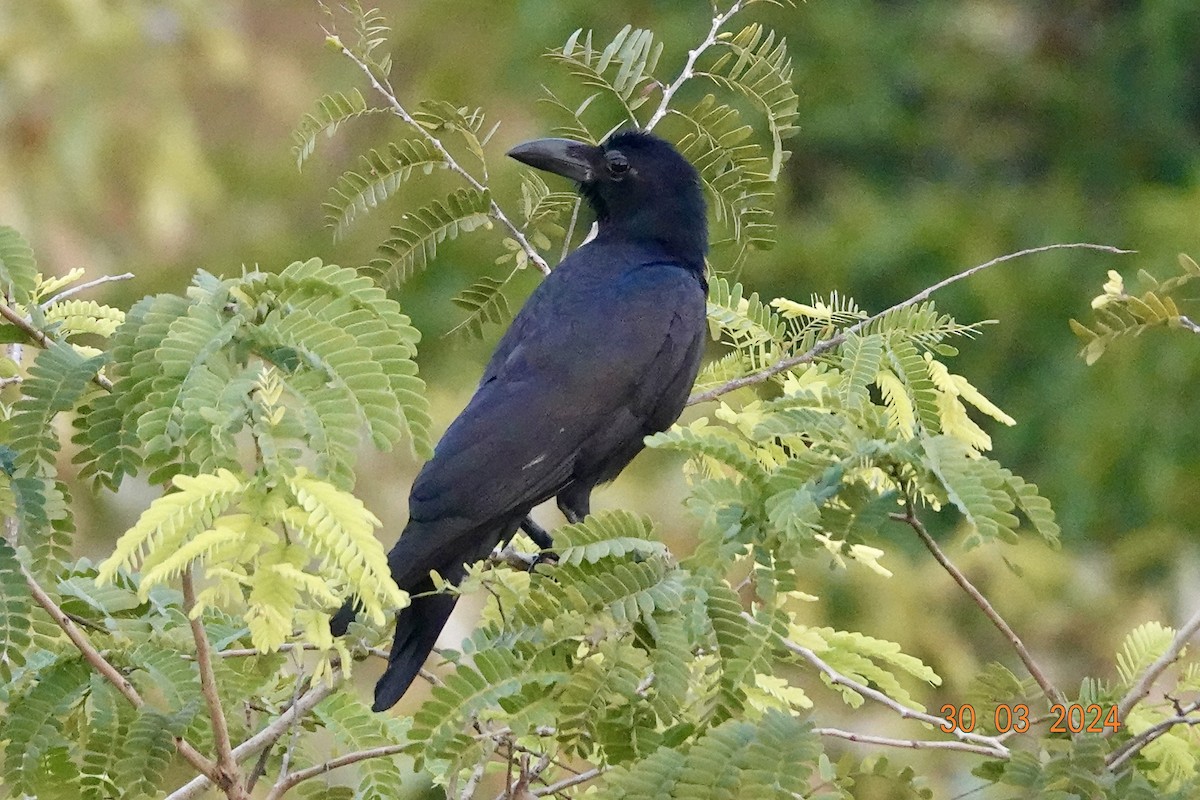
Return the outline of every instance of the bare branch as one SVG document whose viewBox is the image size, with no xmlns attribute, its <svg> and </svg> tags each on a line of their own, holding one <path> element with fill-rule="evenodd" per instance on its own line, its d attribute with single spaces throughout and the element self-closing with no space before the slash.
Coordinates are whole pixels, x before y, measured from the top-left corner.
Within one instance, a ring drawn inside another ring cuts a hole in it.
<svg viewBox="0 0 1200 800">
<path fill-rule="evenodd" d="M 822 659 L 813 650 L 781 636 L 780 641 L 786 649 L 806 660 L 826 676 L 832 684 L 848 688 L 868 698 L 889 708 L 905 719 L 914 719 L 934 726 L 943 731 L 947 720 L 905 705 L 883 693 L 843 675 Z M 960 741 L 981 745 L 990 755 L 1000 758 L 1009 758 L 1009 751 L 999 738 L 962 731 L 956 727 L 951 733 Z M 756 626 L 761 624 L 752 615 L 743 611 L 740 616 Z"/>
<path fill-rule="evenodd" d="M 349 753 L 315 766 L 294 772 L 280 778 L 266 796 L 266 800 L 277 800 L 292 788 L 302 782 L 327 773 L 333 770 L 373 758 L 387 757 L 401 753 L 411 748 L 412 743 L 381 746 L 366 750 Z"/>
<path fill-rule="evenodd" d="M 557 794 L 567 789 L 595 779 L 605 772 L 606 768 L 596 767 L 567 778 L 550 785 L 531 791 L 535 797 L 540 797 Z"/>
<path fill-rule="evenodd" d="M 439 139 L 422 126 L 417 121 L 400 102 L 393 91 L 379 79 L 369 65 L 341 43 L 330 31 L 325 31 L 332 41 L 337 41 L 343 55 L 359 67 L 363 71 L 374 90 L 385 99 L 392 112 L 426 140 L 441 156 L 449 169 L 457 174 L 476 190 L 482 192 L 487 188 L 459 163 L 446 148 Z M 530 243 L 518 226 L 504 213 L 494 198 L 489 204 L 489 216 L 506 228 L 509 234 L 522 247 L 529 259 L 545 274 L 549 274 L 550 268 L 545 260 Z"/>
<path fill-rule="evenodd" d="M 715 8 L 711 26 L 707 36 L 693 49 L 689 51 L 684 67 L 674 81 L 663 88 L 662 96 L 658 107 L 645 126 L 646 131 L 653 129 L 668 113 L 670 103 L 675 94 L 686 81 L 694 77 L 696 62 L 702 54 L 716 43 L 718 34 L 725 23 L 742 9 L 744 0 L 737 0 L 726 12 L 717 12 Z"/>
<path fill-rule="evenodd" d="M 1198 324 L 1186 316 L 1180 316 L 1177 321 L 1179 326 L 1193 333 L 1200 334 L 1200 324 Z"/>
<path fill-rule="evenodd" d="M 899 739 L 858 733 L 835 728 L 817 727 L 812 731 L 819 735 L 848 740 L 852 742 L 910 749 L 950 750 L 970 753 L 995 758 L 998 754 L 994 748 L 958 741 Z"/>
<path fill-rule="evenodd" d="M 63 631 L 92 667 L 115 687 L 135 708 L 141 708 L 145 703 L 131 682 L 104 657 L 88 638 L 40 585 L 31 573 L 22 565 L 22 572 L 31 595 Z M 175 746 L 180 755 L 203 775 L 198 780 L 217 783 L 218 773 L 215 765 L 181 737 L 175 737 Z"/>
<path fill-rule="evenodd" d="M 1184 648 L 1200 629 L 1200 609 L 1178 630 L 1167 650 L 1147 668 L 1118 704 L 1118 718 L 1123 720 L 1134 707 L 1148 695 L 1153 684 L 1164 671 L 1180 657 Z M 1114 729 L 1110 728 L 1105 731 L 1105 737 L 1110 736 Z"/>
<path fill-rule="evenodd" d="M 718 387 L 692 396 L 687 401 L 688 406 L 711 400 L 740 388 L 761 383 L 776 375 L 801 364 L 812 362 L 818 357 L 844 343 L 846 339 L 888 315 L 926 300 L 936 292 L 952 284 L 972 276 L 995 265 L 1026 256 L 1057 249 L 1089 249 L 1120 254 L 1128 254 L 1134 252 L 1110 246 L 1087 243 L 1053 244 L 1028 249 L 1001 256 L 958 273 L 930 286 L 913 296 L 861 321 L 826 340 L 819 342 L 804 353 L 782 359 L 774 364 L 756 372 L 732 380 Z"/>
<path fill-rule="evenodd" d="M 128 272 L 117 275 L 106 275 L 90 281 L 74 285 L 53 296 L 42 303 L 40 307 L 44 311 L 54 304 L 66 299 L 76 294 L 106 283 L 128 280 L 135 277 L 133 273 Z"/>
<path fill-rule="evenodd" d="M 255 648 L 236 648 L 225 650 L 217 651 L 212 655 L 223 658 L 251 657 L 269 655 L 271 654 Z M 311 643 L 297 643 L 285 643 L 279 646 L 274 652 L 314 651 L 322 649 Z"/>
<path fill-rule="evenodd" d="M 201 688 L 209 713 L 217 757 L 216 771 L 220 776 L 219 784 L 232 800 L 248 796 L 243 776 L 233 757 L 227 722 L 217 688 L 210 645 L 201 617 L 195 612 L 196 598 L 193 577 L 190 568 L 184 570 L 181 576 L 183 599 L 183 609 L 189 621 L 195 643 Z"/>
<path fill-rule="evenodd" d="M 1055 702 L 1063 703 L 1066 699 L 1047 677 L 1028 650 L 1021 639 L 983 595 L 949 559 L 929 534 L 909 503 L 906 507 L 906 513 L 892 517 L 909 525 L 938 562 L 951 576 L 954 580 L 972 599 L 985 615 L 1001 632 L 1009 641 L 1029 673 L 1037 683 L 1046 697 Z"/>
</svg>

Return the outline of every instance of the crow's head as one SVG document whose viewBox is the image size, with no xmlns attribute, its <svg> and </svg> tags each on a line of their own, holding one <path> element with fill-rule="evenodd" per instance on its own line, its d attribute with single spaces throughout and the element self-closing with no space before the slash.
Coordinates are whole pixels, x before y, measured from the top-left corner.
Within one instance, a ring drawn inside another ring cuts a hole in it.
<svg viewBox="0 0 1200 800">
<path fill-rule="evenodd" d="M 541 139 L 520 144 L 507 154 L 528 165 L 569 178 L 579 183 L 581 193 L 595 213 L 602 234 L 610 233 L 661 244 L 673 255 L 702 270 L 707 246 L 706 209 L 699 177 L 695 168 L 666 141 L 648 132 L 627 131 L 615 134 L 598 147 L 564 139 Z"/>
</svg>

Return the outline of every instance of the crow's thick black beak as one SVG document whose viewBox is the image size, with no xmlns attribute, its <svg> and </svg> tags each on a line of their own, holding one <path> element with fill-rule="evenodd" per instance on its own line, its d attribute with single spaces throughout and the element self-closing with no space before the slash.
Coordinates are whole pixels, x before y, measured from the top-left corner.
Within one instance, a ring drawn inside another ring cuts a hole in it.
<svg viewBox="0 0 1200 800">
<path fill-rule="evenodd" d="M 595 165 L 602 152 L 599 147 L 561 138 L 545 138 L 522 143 L 508 151 L 507 155 L 529 166 L 565 177 L 580 183 L 587 183 L 595 177 Z"/>
</svg>

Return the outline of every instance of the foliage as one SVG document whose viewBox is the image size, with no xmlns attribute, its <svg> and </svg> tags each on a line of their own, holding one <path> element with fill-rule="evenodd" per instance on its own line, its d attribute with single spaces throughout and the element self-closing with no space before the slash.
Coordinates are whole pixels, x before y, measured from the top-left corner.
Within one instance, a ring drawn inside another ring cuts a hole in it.
<svg viewBox="0 0 1200 800">
<path fill-rule="evenodd" d="M 1173 297 L 1178 291 L 1200 277 L 1200 265 L 1186 254 L 1179 254 L 1181 275 L 1161 282 L 1143 269 L 1138 274 L 1139 282 L 1147 287 L 1141 294 L 1130 294 L 1119 271 L 1109 270 L 1109 281 L 1103 285 L 1104 293 L 1091 300 L 1094 317 L 1091 328 L 1076 320 L 1071 320 L 1071 328 L 1086 343 L 1081 355 L 1089 365 L 1095 363 L 1115 340 L 1124 336 L 1136 336 L 1147 330 L 1158 327 L 1180 328 L 1200 333 L 1200 326 L 1182 313 Z"/>
<path fill-rule="evenodd" d="M 0 508 L 7 538 L 0 544 L 0 733 L 6 789 L 16 796 L 162 796 L 199 757 L 222 759 L 222 728 L 236 746 L 240 773 L 297 778 L 353 768 L 347 784 L 309 790 L 327 796 L 398 797 L 418 768 L 453 797 L 559 794 L 604 797 L 846 797 L 883 783 L 900 796 L 932 795 L 915 770 L 830 744 L 843 737 L 881 748 L 965 749 L 982 781 L 1032 797 L 1189 797 L 1197 790 L 1195 716 L 1200 670 L 1182 649 L 1188 629 L 1143 624 L 1121 645 L 1110 680 L 1087 678 L 1073 696 L 1056 697 L 1002 665 L 988 666 L 967 695 L 980 711 L 981 731 L 933 731 L 919 690 L 942 682 L 934 668 L 887 639 L 806 620 L 805 605 L 815 598 L 803 567 L 822 562 L 839 575 L 863 567 L 882 580 L 904 581 L 895 531 L 941 509 L 956 512 L 965 542 L 992 555 L 1024 537 L 1057 546 L 1060 523 L 1040 490 L 992 458 L 991 423 L 1016 423 L 963 375 L 950 371 L 956 340 L 983 332 L 920 301 L 874 317 L 845 295 L 767 301 L 727 276 L 712 280 L 709 326 L 723 355 L 706 368 L 698 388 L 714 390 L 735 379 L 766 383 L 765 390 L 726 394 L 709 415 L 651 438 L 651 446 L 683 453 L 696 541 L 680 558 L 651 519 L 621 510 L 555 530 L 556 553 L 528 571 L 478 564 L 458 591 L 485 597 L 482 623 L 456 650 L 447 650 L 429 699 L 408 719 L 374 716 L 351 689 L 321 699 L 357 659 L 378 654 L 387 612 L 407 602 L 388 577 L 373 515 L 353 493 L 361 445 L 387 449 L 405 438 L 418 456 L 430 453 L 429 410 L 415 364 L 418 331 L 371 276 L 397 281 L 435 262 L 447 241 L 476 230 L 499 232 L 493 274 L 472 276 L 453 302 L 468 313 L 458 328 L 475 337 L 510 313 L 505 291 L 519 271 L 577 242 L 578 200 L 526 174 L 510 216 L 486 169 L 494 125 L 474 106 L 426 100 L 409 113 L 391 88 L 387 26 L 381 12 L 350 2 L 326 9 L 329 43 L 365 71 L 384 105 L 374 108 L 359 90 L 326 94 L 294 134 L 297 163 L 307 163 L 318 140 L 370 115 L 399 117 L 406 137 L 375 148 L 336 182 L 325 210 L 337 237 L 374 210 L 403 201 L 406 212 L 363 274 L 312 260 L 222 279 L 201 270 L 186 293 L 150 295 L 124 312 L 72 296 L 82 273 L 44 279 L 23 237 L 0 227 L 1 339 L 8 344 L 0 368 Z M 657 123 L 699 166 L 720 231 L 713 267 L 728 273 L 777 237 L 771 210 L 799 113 L 786 42 L 759 23 L 717 31 L 741 2 L 719 16 L 675 83 L 658 70 L 665 46 L 651 31 L 626 26 L 611 39 L 580 29 L 549 56 L 571 83 L 547 96 L 572 136 L 596 142 L 617 125 Z M 135 474 L 163 489 L 100 564 L 70 560 L 73 513 L 59 425 L 72 417 L 74 462 L 91 487 L 113 489 Z M 1113 277 L 1088 336 L 1097 355 L 1116 336 L 1161 324 L 1189 327 L 1169 295 L 1198 272 L 1185 260 L 1185 276 L 1133 296 Z M 1096 736 L 1052 730 L 1044 718 L 1056 703 L 1125 709 L 1125 719 Z M 865 706 L 928 723 L 899 739 L 823 725 L 834 714 L 874 726 Z M 326 613 L 351 596 L 366 613 L 347 640 L 332 642 Z M 999 711 L 1020 699 L 1032 708 L 1039 727 L 997 740 Z M 684 107 L 674 91 L 696 79 L 714 92 Z M 1165 684 L 1144 700 L 1131 694 L 1155 678 Z M 786 360 L 767 383 L 753 376 Z"/>
<path fill-rule="evenodd" d="M 548 52 L 549 60 L 564 69 L 584 96 L 569 102 L 546 88 L 546 102 L 570 118 L 558 132 L 594 144 L 622 127 L 651 128 L 668 118 L 663 131 L 698 167 L 720 231 L 713 248 L 722 255 L 716 269 L 736 272 L 750 249 L 768 249 L 774 244 L 770 190 L 790 154 L 783 141 L 797 133 L 798 98 L 792 87 L 792 68 L 785 40 L 755 22 L 734 33 L 722 33 L 701 47 L 714 55 L 682 76 L 672 88 L 656 73 L 664 45 L 652 31 L 625 26 L 603 45 L 594 31 L 575 30 L 561 48 Z M 448 169 L 466 184 L 445 195 L 438 194 L 403 215 L 401 224 L 393 225 L 371 266 L 386 284 L 400 284 L 436 259 L 439 245 L 470 231 L 506 229 L 495 264 L 515 263 L 502 277 L 482 275 L 453 299 L 469 315 L 453 329 L 472 337 L 482 336 L 484 324 L 505 322 L 511 313 L 504 289 L 531 260 L 543 264 L 555 244 L 569 250 L 581 206 L 572 195 L 550 192 L 540 177 L 527 174 L 522 181 L 522 222 L 514 224 L 492 197 L 486 147 L 497 126 L 486 127 L 484 111 L 443 101 L 422 101 L 411 114 L 389 88 L 389 65 L 373 58 L 386 30 L 376 11 L 349 4 L 340 9 L 357 45 L 329 30 L 330 41 L 357 63 L 383 90 L 384 107 L 370 107 L 359 92 L 326 94 L 292 134 L 299 165 L 312 153 L 319 133 L 333 134 L 343 123 L 376 112 L 394 113 L 407 129 L 408 136 L 361 155 L 359 169 L 346 172 L 338 180 L 325 207 L 336 238 L 344 235 L 352 222 L 382 205 L 402 188 L 411 195 L 415 178 Z M 685 81 L 706 80 L 728 97 L 728 103 L 711 94 L 686 111 L 672 105 L 673 94 Z M 768 143 L 757 142 L 737 103 L 765 121 Z M 465 163 L 453 150 L 459 139 L 471 160 Z"/>
</svg>

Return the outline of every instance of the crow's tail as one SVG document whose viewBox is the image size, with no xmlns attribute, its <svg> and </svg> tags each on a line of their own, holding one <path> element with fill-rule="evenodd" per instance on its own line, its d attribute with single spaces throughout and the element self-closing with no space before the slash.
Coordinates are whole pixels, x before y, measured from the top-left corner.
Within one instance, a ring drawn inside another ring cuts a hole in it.
<svg viewBox="0 0 1200 800">
<path fill-rule="evenodd" d="M 454 608 L 457 598 L 455 594 L 428 594 L 414 598 L 409 606 L 401 610 L 397 616 L 395 634 L 386 670 L 376 685 L 373 710 L 377 712 L 389 709 L 402 697 L 426 660 Z M 335 619 L 347 610 L 344 606 Z M 355 610 L 350 606 L 351 619 Z"/>
</svg>

